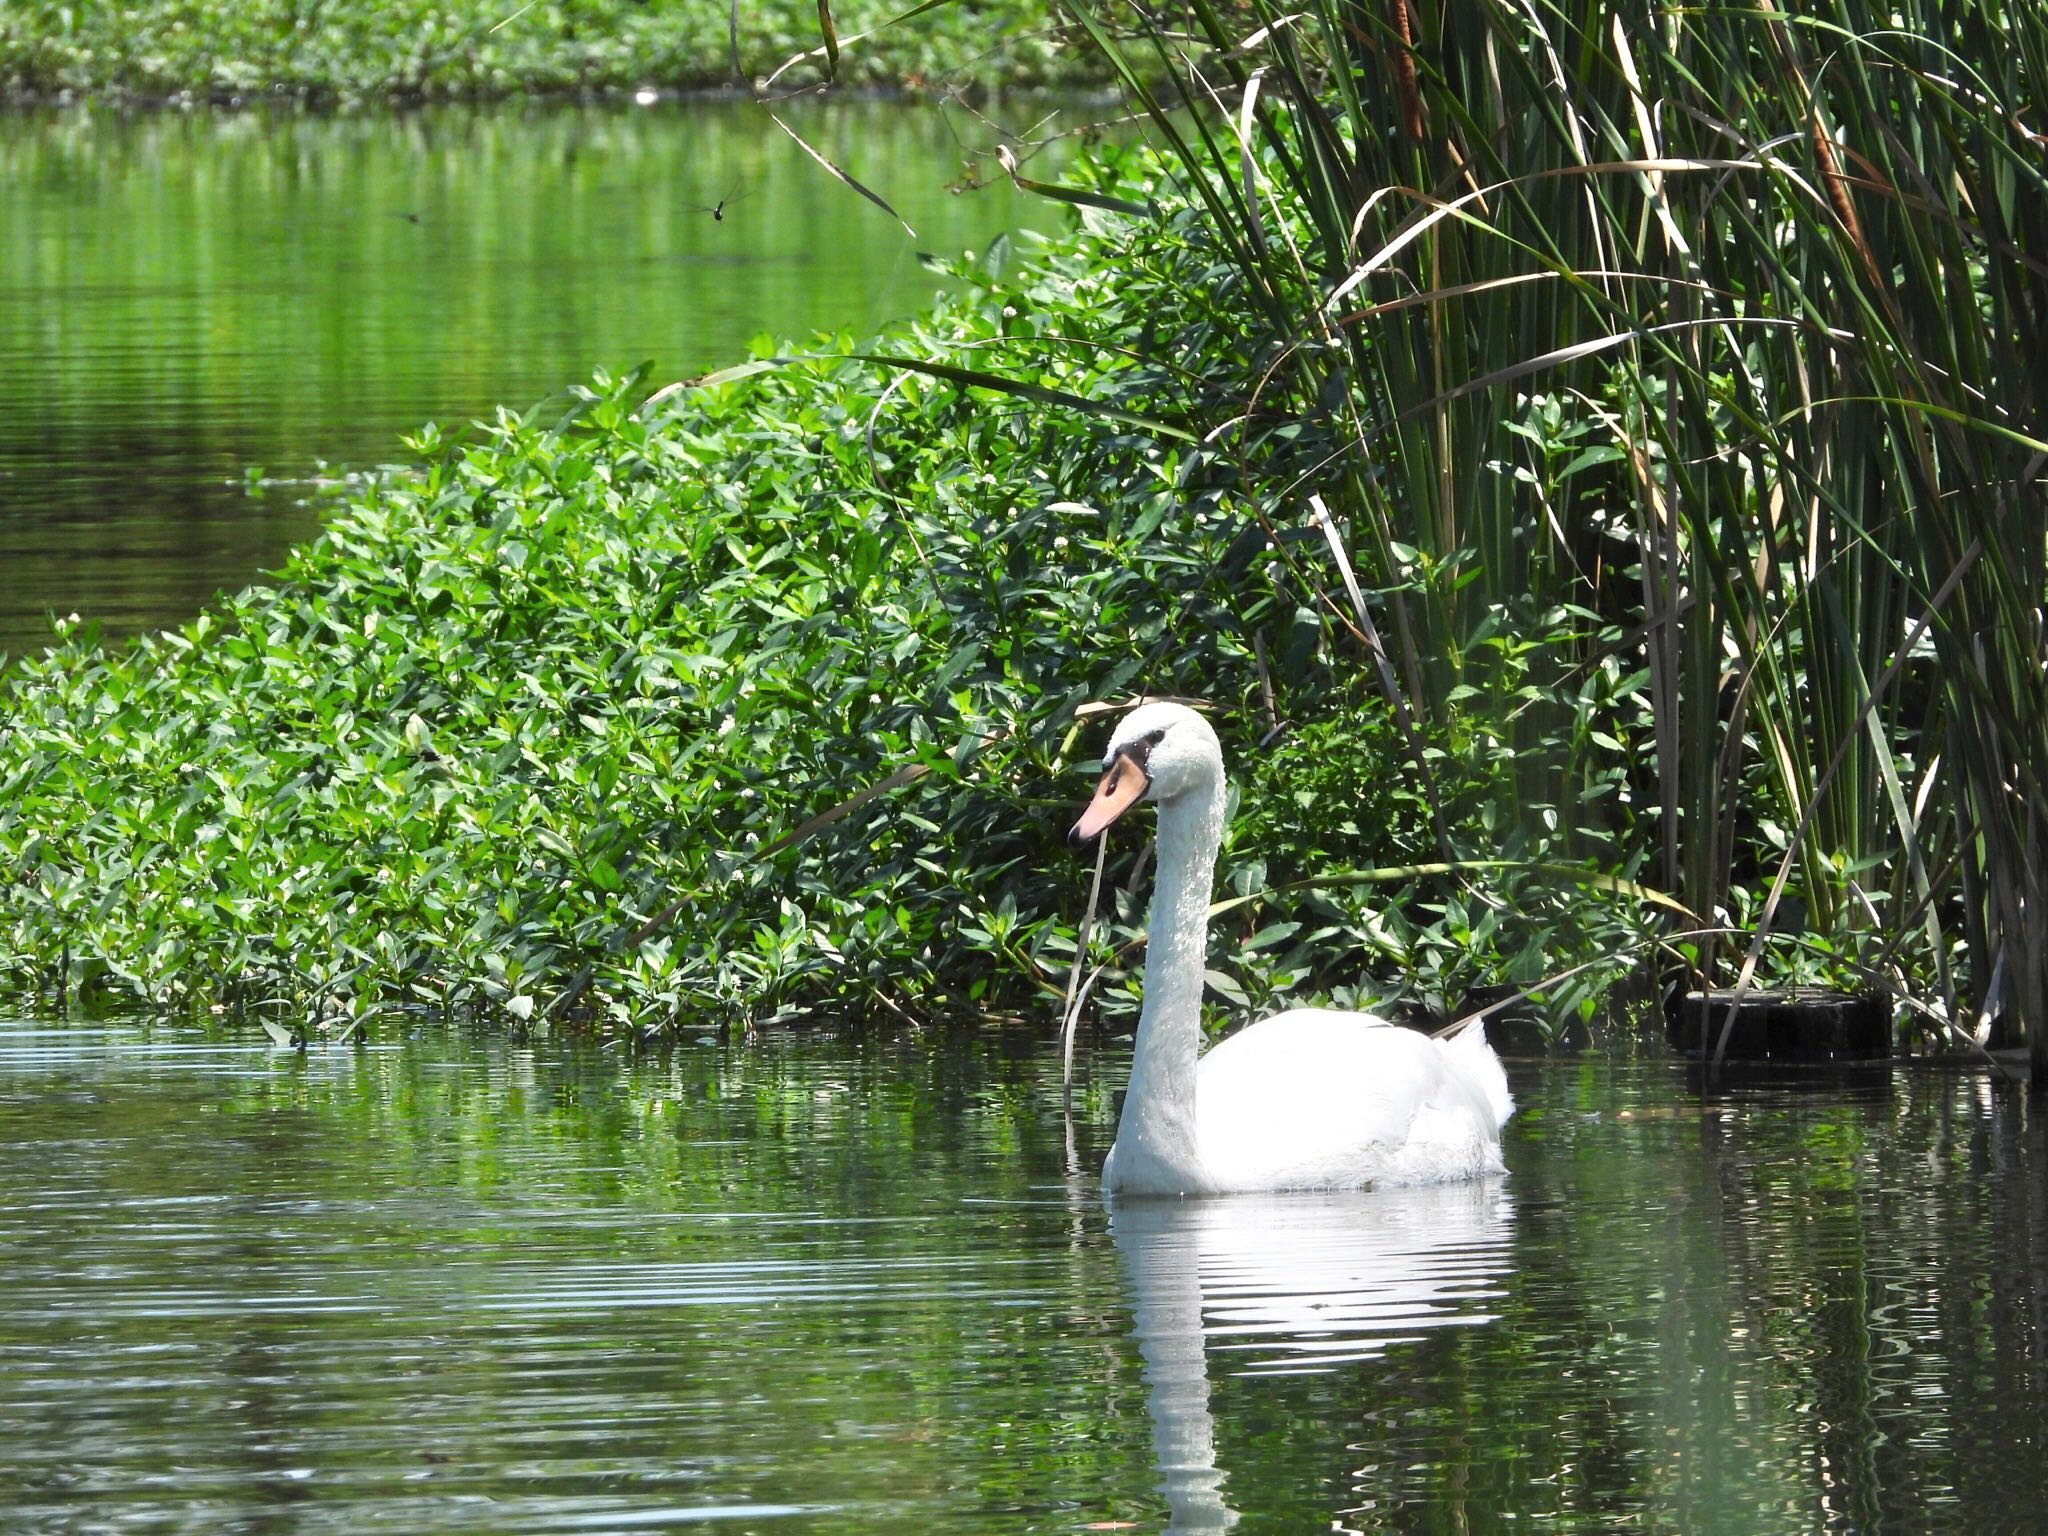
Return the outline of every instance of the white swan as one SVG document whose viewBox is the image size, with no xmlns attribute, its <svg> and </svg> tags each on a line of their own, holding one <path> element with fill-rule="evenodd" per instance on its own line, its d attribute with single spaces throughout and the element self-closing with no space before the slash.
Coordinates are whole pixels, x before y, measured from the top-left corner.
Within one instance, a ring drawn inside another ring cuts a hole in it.
<svg viewBox="0 0 2048 1536">
<path fill-rule="evenodd" d="M 1157 857 L 1142 1005 L 1127 1096 L 1103 1177 L 1106 1191 L 1136 1195 L 1185 1195 L 1443 1182 L 1500 1173 L 1499 1131 L 1513 1109 L 1503 1070 L 1477 1027 L 1442 1041 L 1366 1014 L 1320 1009 L 1288 1010 L 1233 1035 L 1198 1060 L 1208 907 L 1223 824 L 1225 788 L 1221 749 L 1207 721 L 1183 705 L 1151 702 L 1130 712 L 1111 737 L 1097 794 L 1072 830 L 1072 841 L 1085 844 L 1140 799 L 1158 803 Z"/>
</svg>

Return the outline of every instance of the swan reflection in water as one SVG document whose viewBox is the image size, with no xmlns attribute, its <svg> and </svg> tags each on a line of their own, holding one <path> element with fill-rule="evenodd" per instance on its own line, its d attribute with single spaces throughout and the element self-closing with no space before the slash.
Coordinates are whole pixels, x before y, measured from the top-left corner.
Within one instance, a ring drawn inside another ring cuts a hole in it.
<svg viewBox="0 0 2048 1536">
<path fill-rule="evenodd" d="M 1111 1206 L 1110 1232 L 1129 1286 L 1153 1424 L 1155 1455 L 1174 1533 L 1221 1532 L 1235 1524 L 1216 1459 L 1209 1376 L 1320 1372 L 1371 1358 L 1438 1328 L 1485 1324 L 1509 1263 L 1510 1200 L 1497 1180 L 1390 1190 L 1241 1196 L 1201 1200 L 1122 1200 Z"/>
</svg>

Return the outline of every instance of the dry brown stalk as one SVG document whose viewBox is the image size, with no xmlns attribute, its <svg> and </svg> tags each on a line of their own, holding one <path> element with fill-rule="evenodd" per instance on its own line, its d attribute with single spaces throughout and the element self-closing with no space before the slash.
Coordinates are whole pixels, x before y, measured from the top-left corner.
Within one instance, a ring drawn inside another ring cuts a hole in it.
<svg viewBox="0 0 2048 1536">
<path fill-rule="evenodd" d="M 1414 59 L 1415 32 L 1408 0 L 1392 0 L 1392 25 L 1400 40 L 1400 47 L 1393 52 L 1393 67 L 1397 91 L 1402 105 L 1405 130 L 1412 139 L 1419 142 L 1423 136 L 1424 126 Z"/>
</svg>

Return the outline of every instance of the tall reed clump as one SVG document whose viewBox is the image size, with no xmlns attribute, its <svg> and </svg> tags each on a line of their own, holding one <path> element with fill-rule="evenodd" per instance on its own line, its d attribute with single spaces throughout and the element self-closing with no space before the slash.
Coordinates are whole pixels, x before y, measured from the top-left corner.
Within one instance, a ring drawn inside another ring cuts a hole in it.
<svg viewBox="0 0 2048 1536">
<path fill-rule="evenodd" d="M 1175 16 L 1069 0 L 1073 21 L 1122 81 L 1227 261 L 1240 305 L 1275 339 L 1234 418 L 1205 423 L 1212 452 L 1255 462 L 1315 424 L 1337 441 L 1305 467 L 1262 481 L 1275 530 L 1331 516 L 1326 588 L 1411 727 L 1413 774 L 1426 787 L 1443 740 L 1476 720 L 1511 746 L 1501 796 L 1562 823 L 1583 850 L 1665 887 L 1689 913 L 1684 958 L 1703 979 L 1824 975 L 1886 983 L 1943 1027 L 1981 1034 L 2002 1009 L 2031 1040 L 2037 1081 L 2048 1081 L 2048 891 L 2043 890 L 2042 774 L 2048 770 L 2048 648 L 2043 635 L 2048 280 L 2048 9 L 1984 0 L 1660 11 L 1596 0 L 1191 0 Z M 1347 557 L 1376 599 L 1344 595 Z"/>
</svg>

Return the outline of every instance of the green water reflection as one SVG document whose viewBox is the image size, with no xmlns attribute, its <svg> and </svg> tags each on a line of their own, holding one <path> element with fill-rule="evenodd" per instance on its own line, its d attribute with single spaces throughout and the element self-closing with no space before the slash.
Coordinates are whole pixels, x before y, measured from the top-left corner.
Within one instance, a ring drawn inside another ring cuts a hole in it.
<svg viewBox="0 0 2048 1536">
<path fill-rule="evenodd" d="M 304 1058 L 182 1032 L 0 1026 L 0 1412 L 10 1518 L 31 1530 L 598 1530 L 1065 1531 L 1114 1520 L 1174 1531 L 2026 1530 L 2048 1505 L 2038 1444 L 2048 1428 L 2039 1278 L 2048 1231 L 2041 1120 L 2022 1098 L 1979 1079 L 1907 1075 L 1804 1092 L 1746 1089 L 1701 1112 L 1674 1067 L 1596 1063 L 1517 1066 L 1510 1180 L 1484 1189 L 1100 1208 L 1091 1176 L 1110 1134 L 1108 1084 L 1089 1085 L 1070 1145 L 1048 1056 L 1028 1043 L 699 1046 L 653 1060 L 442 1039 Z"/>
<path fill-rule="evenodd" d="M 867 328 L 920 311 L 939 284 L 917 254 L 977 249 L 1021 219 L 1053 228 L 1061 212 L 1000 185 L 962 196 L 948 191 L 978 130 L 932 106 L 790 104 L 791 120 L 822 150 L 888 194 L 918 238 L 836 183 L 745 102 L 430 109 L 402 115 L 126 114 L 96 109 L 0 114 L 0 652 L 47 637 L 44 615 L 76 610 L 120 632 L 188 618 L 216 589 L 242 585 L 314 525 L 302 483 L 245 495 L 250 467 L 287 482 L 402 460 L 401 435 L 432 419 L 452 426 L 505 404 L 520 408 L 590 374 L 653 360 L 668 378 L 741 359 L 752 337 Z"/>
</svg>

